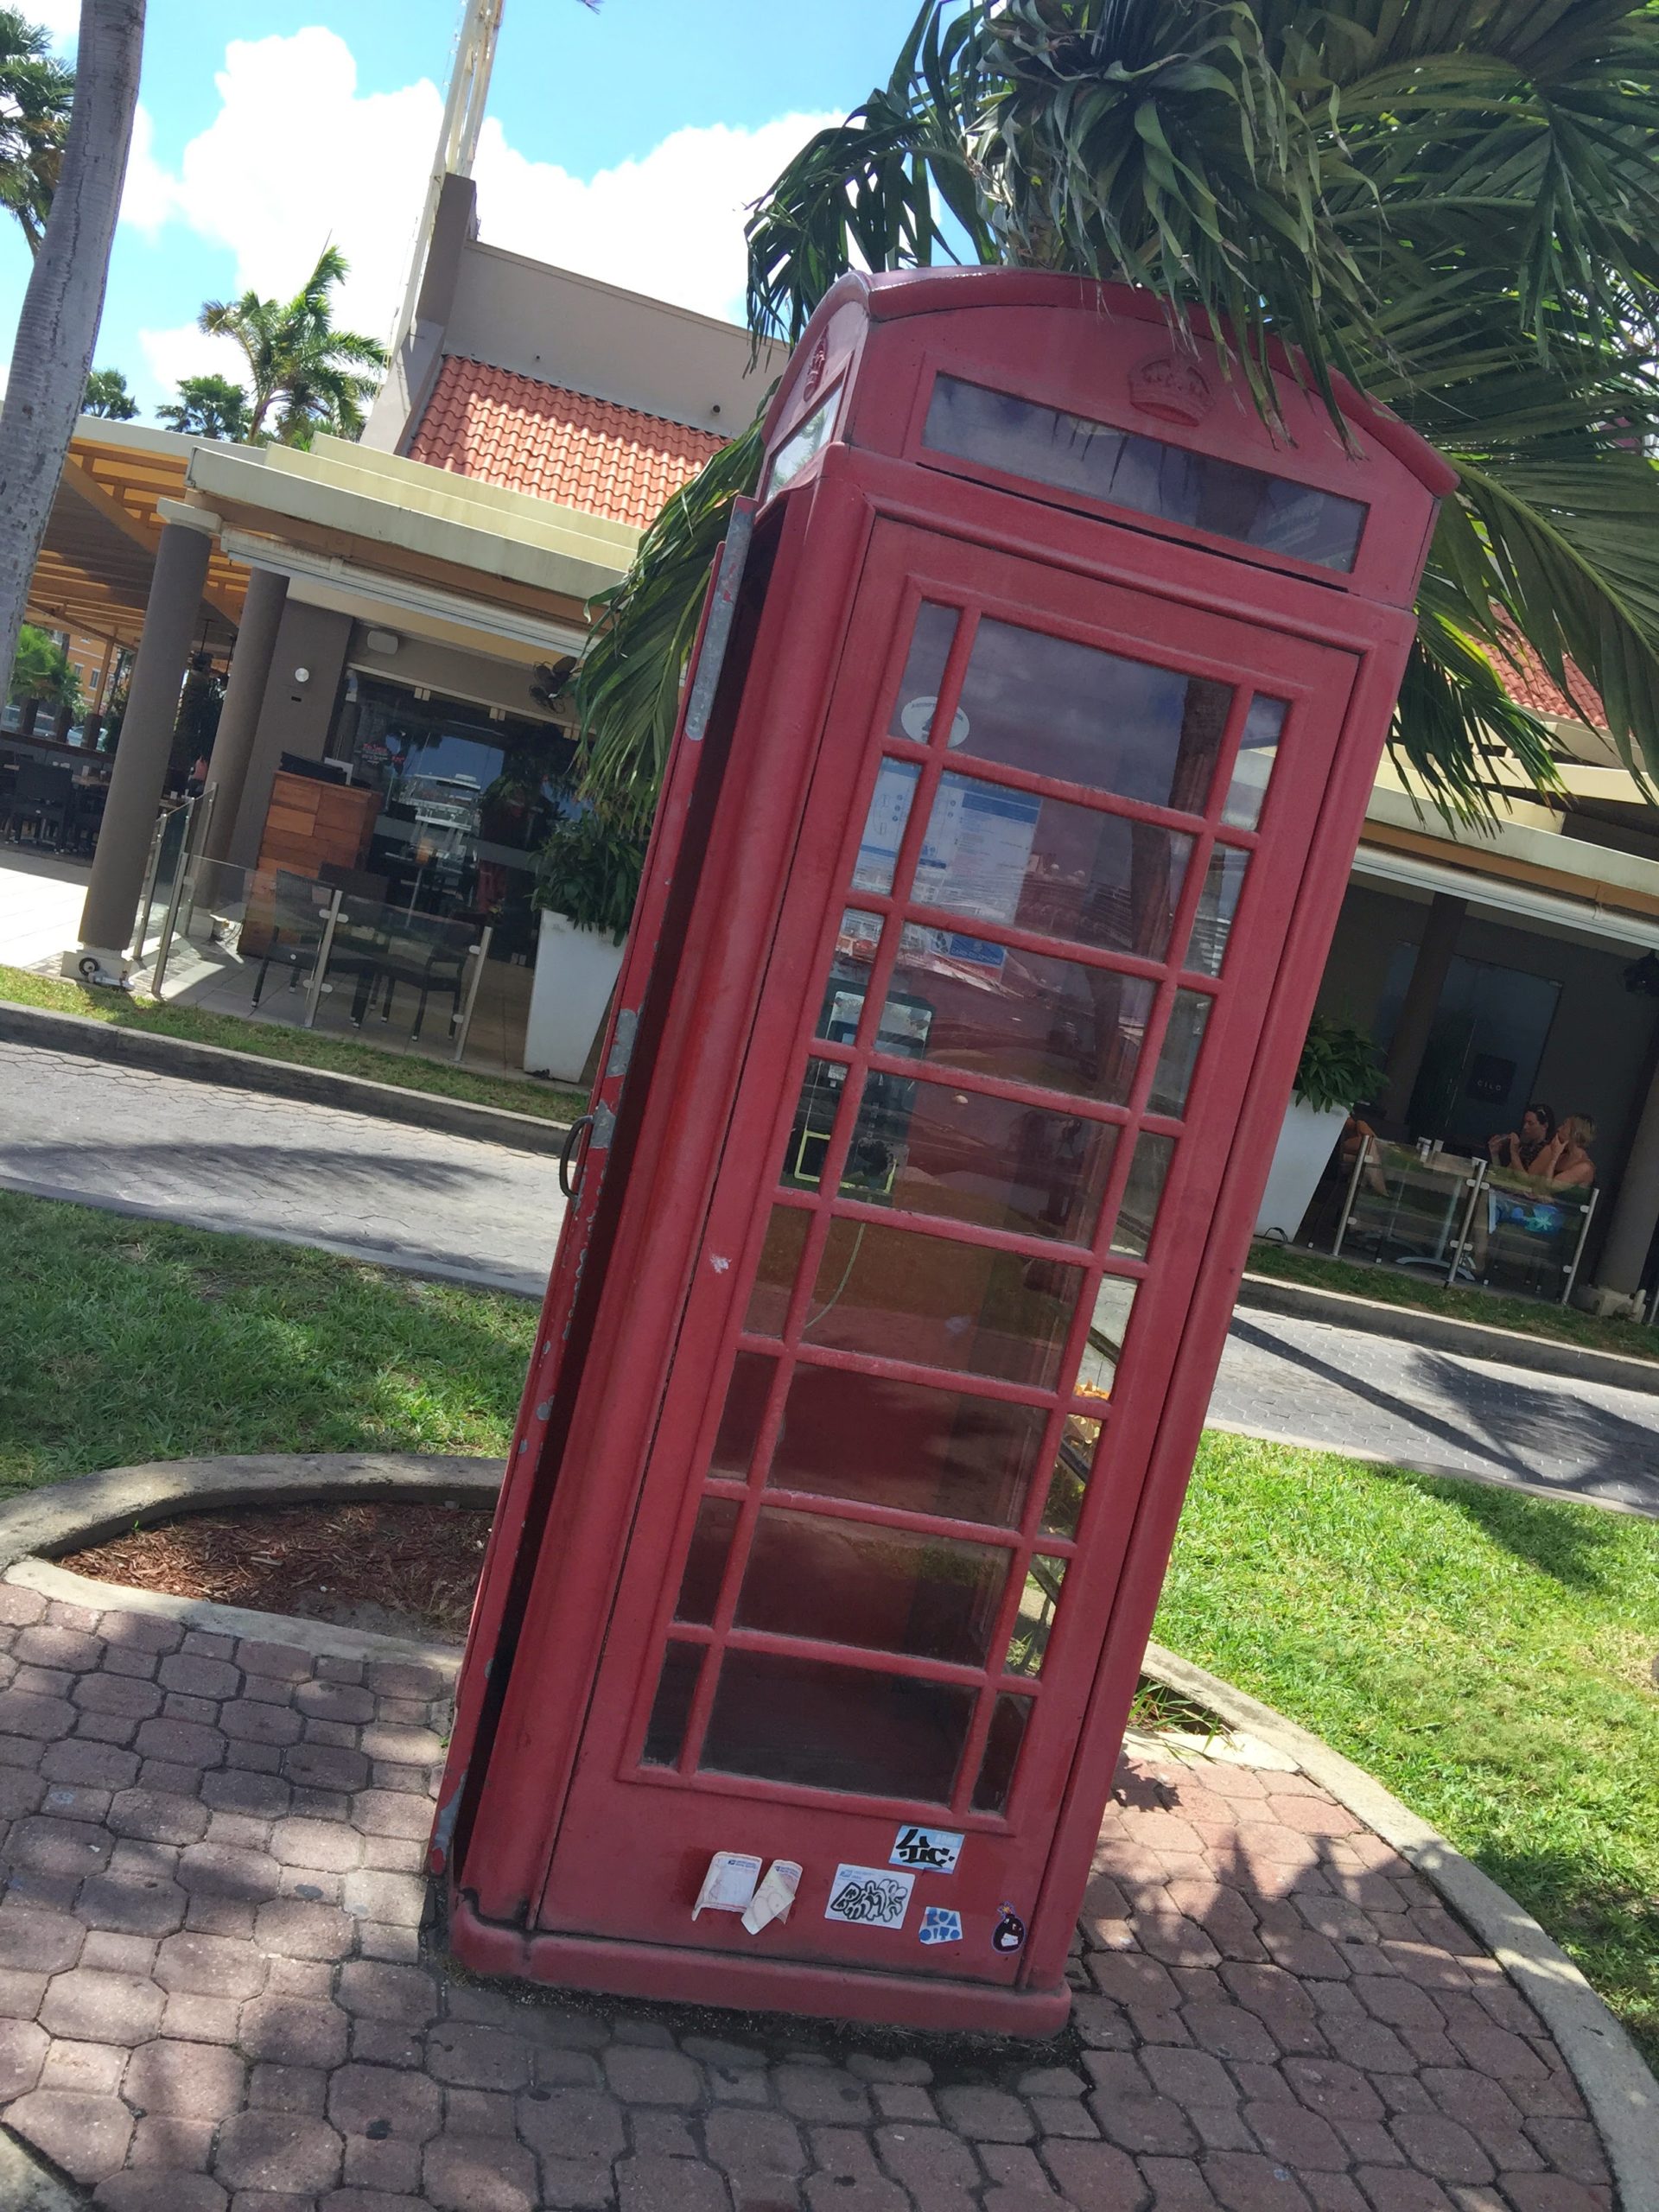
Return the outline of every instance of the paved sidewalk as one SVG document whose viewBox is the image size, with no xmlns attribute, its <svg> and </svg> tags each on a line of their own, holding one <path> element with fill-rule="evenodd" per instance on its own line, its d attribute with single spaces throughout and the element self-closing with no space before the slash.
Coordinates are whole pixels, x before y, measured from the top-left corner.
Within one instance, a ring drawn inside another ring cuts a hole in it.
<svg viewBox="0 0 1659 2212">
<path fill-rule="evenodd" d="M 436 1273 L 485 1276 L 504 1287 L 540 1297 L 563 1210 L 553 1159 L 334 1109 L 0 1040 L 0 1184 L 94 1204 L 113 1204 L 203 1227 L 274 1236 Z"/>
<path fill-rule="evenodd" d="M 1553 2042 L 1510 1983 L 1402 1859 L 1300 1774 L 1201 1758 L 1128 1759 L 1106 1818 L 1075 1960 L 1073 2027 L 1057 2045 L 988 2056 L 924 2039 L 717 2019 L 471 1983 L 424 1948 L 423 1853 L 445 1719 L 446 1672 L 415 1655 L 365 1662 L 315 1656 L 304 1622 L 272 1622 L 268 1641 L 204 1633 L 90 1584 L 86 1610 L 8 1580 L 0 1596 L 0 2117 L 105 2212 L 516 2212 L 613 2204 L 628 2212 L 1611 2212 L 1612 2194 L 1597 2137 Z"/>
<path fill-rule="evenodd" d="M 554 1160 L 486 1143 L 124 1066 L 0 1042 L 0 1185 L 144 1210 L 202 1226 L 276 1236 L 440 1273 L 481 1272 L 503 1287 L 540 1296 L 563 1214 Z M 1659 1401 L 1638 1393 L 1546 1376 L 1319 1324 L 1251 1312 L 1236 1317 L 1211 1406 L 1214 1419 L 1297 1440 L 1511 1480 L 1659 1512 Z"/>
<path fill-rule="evenodd" d="M 1616 1503 L 1659 1515 L 1659 1398 L 1636 1391 L 1533 1373 L 1522 1366 L 1473 1359 L 1321 1323 L 1253 1311 L 1236 1313 L 1210 1408 L 1211 1419 L 1339 1450 L 1375 1452 L 1401 1464 L 1522 1482 L 1590 1500 Z"/>
</svg>

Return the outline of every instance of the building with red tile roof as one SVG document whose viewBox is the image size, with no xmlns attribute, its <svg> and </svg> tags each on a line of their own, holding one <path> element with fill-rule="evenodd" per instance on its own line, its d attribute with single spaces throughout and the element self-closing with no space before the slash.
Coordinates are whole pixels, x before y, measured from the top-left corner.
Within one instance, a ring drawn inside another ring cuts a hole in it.
<svg viewBox="0 0 1659 2212">
<path fill-rule="evenodd" d="M 431 393 L 404 449 L 410 459 L 639 529 L 647 527 L 672 495 L 696 474 L 724 442 L 721 435 L 458 354 L 445 355 Z"/>
</svg>

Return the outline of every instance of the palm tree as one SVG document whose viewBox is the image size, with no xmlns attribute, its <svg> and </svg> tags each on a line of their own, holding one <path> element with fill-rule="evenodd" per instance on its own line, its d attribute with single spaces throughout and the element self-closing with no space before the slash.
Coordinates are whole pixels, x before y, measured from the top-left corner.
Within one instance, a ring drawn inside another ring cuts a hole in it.
<svg viewBox="0 0 1659 2212">
<path fill-rule="evenodd" d="M 92 365 L 126 165 L 142 54 L 145 0 L 82 0 L 73 109 L 49 213 L 19 316 L 0 424 L 0 687 L 9 684 L 29 591 Z"/>
<path fill-rule="evenodd" d="M 0 205 L 14 213 L 34 255 L 39 252 L 60 172 L 74 87 L 74 73 L 53 57 L 49 33 L 29 22 L 19 10 L 0 8 Z"/>
<path fill-rule="evenodd" d="M 213 440 L 245 441 L 250 431 L 250 403 L 245 388 L 218 374 L 205 374 L 180 379 L 175 402 L 157 407 L 156 416 L 174 430 Z"/>
<path fill-rule="evenodd" d="M 276 438 L 283 443 L 307 444 L 319 428 L 349 439 L 359 435 L 365 419 L 364 404 L 376 390 L 386 361 L 385 348 L 372 338 L 332 327 L 332 292 L 347 273 L 347 264 L 338 247 L 326 246 L 310 276 L 292 300 L 264 300 L 251 289 L 232 302 L 208 302 L 200 311 L 198 326 L 207 334 L 232 337 L 247 359 L 251 388 L 247 423 L 241 435 L 252 441 L 264 435 L 266 417 L 276 406 Z"/>
<path fill-rule="evenodd" d="M 139 406 L 129 390 L 124 373 L 115 369 L 95 369 L 87 378 L 81 412 L 112 420 L 129 421 L 137 418 Z"/>
<path fill-rule="evenodd" d="M 20 631 L 9 690 L 10 699 L 22 707 L 19 734 L 31 734 L 41 704 L 53 705 L 66 725 L 84 704 L 80 678 L 63 648 L 49 632 L 33 625 L 24 623 Z"/>
<path fill-rule="evenodd" d="M 1600 694 L 1611 734 L 1632 766 L 1659 777 L 1659 484 L 1646 451 L 1659 419 L 1655 283 L 1659 266 L 1659 8 L 1643 0 L 926 0 L 888 80 L 847 122 L 813 138 L 764 195 L 748 225 L 750 327 L 791 342 L 840 274 L 963 258 L 1127 279 L 1157 293 L 1179 334 L 1203 310 L 1231 331 L 1230 367 L 1271 422 L 1268 340 L 1291 340 L 1326 397 L 1333 368 L 1402 414 L 1457 467 L 1419 600 L 1419 631 L 1394 729 L 1395 754 L 1449 816 L 1472 819 L 1490 810 L 1491 758 L 1506 749 L 1545 790 L 1557 783 L 1546 729 L 1507 698 L 1501 671 L 1517 632 L 1569 693 L 1572 662 Z M 646 534 L 630 575 L 604 600 L 600 632 L 575 680 L 588 791 L 636 811 L 653 797 L 694 608 L 734 491 L 753 486 L 759 443 L 725 450 Z"/>
</svg>

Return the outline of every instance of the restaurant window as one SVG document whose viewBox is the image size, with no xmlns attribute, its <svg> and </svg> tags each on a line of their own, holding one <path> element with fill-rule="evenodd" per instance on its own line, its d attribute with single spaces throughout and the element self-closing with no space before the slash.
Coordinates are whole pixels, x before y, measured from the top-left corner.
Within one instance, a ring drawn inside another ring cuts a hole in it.
<svg viewBox="0 0 1659 2212">
<path fill-rule="evenodd" d="M 330 755 L 349 764 L 352 784 L 377 790 L 382 795 L 365 867 L 386 882 L 386 899 L 411 912 L 476 918 L 493 925 L 492 957 L 534 960 L 537 918 L 531 903 L 536 853 L 569 802 L 563 796 L 575 745 L 557 725 L 514 717 L 493 720 L 486 708 L 436 696 L 421 698 L 407 689 L 353 673 L 349 678 Z"/>
</svg>

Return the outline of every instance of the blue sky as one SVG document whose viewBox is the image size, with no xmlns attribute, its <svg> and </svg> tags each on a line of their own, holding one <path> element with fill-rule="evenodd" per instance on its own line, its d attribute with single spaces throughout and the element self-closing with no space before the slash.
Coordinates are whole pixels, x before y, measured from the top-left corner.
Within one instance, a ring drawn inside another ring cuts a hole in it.
<svg viewBox="0 0 1659 2212">
<path fill-rule="evenodd" d="M 149 0 L 140 112 L 97 359 L 124 371 L 148 415 L 179 375 L 216 366 L 234 374 L 236 358 L 193 329 L 201 301 L 241 291 L 292 292 L 331 235 L 353 264 L 342 321 L 385 337 L 397 304 L 435 135 L 461 0 L 335 0 L 327 8 L 258 0 Z M 839 0 L 825 10 L 752 0 L 609 0 L 597 15 L 574 0 L 507 0 L 477 173 L 485 238 L 717 315 L 740 312 L 741 210 L 810 130 L 855 105 L 887 73 L 912 18 L 917 0 Z M 0 327 L 14 327 L 29 264 L 20 232 L 0 230 Z M 73 51 L 76 0 L 24 3 Z"/>
</svg>

